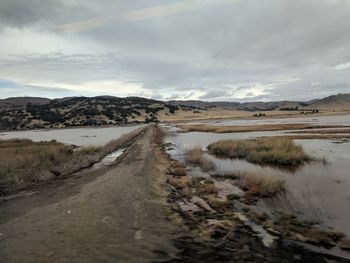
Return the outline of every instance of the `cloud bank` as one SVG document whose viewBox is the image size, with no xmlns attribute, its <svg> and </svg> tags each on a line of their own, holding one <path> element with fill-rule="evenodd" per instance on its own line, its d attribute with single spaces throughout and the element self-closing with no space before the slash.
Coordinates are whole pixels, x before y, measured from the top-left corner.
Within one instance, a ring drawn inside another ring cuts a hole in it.
<svg viewBox="0 0 350 263">
<path fill-rule="evenodd" d="M 90 96 L 105 94 L 119 96 L 141 96 L 158 99 L 199 99 L 211 101 L 296 100 L 306 100 L 343 92 L 350 92 L 350 37 L 348 33 L 350 26 L 349 1 L 343 0 L 239 0 L 195 0 L 179 1 L 141 0 L 137 1 L 91 0 L 26 0 L 2 0 L 0 4 L 0 83 L 1 97 L 18 96 L 39 96 L 56 97 L 81 95 Z"/>
</svg>

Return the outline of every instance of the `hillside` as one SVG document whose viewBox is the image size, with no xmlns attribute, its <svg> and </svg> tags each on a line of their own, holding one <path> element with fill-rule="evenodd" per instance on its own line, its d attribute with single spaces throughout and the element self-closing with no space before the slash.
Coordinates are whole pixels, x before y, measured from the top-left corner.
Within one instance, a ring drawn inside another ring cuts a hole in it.
<svg viewBox="0 0 350 263">
<path fill-rule="evenodd" d="M 168 102 L 170 104 L 179 106 L 181 105 L 189 107 L 207 108 L 212 108 L 216 107 L 221 108 L 227 108 L 236 110 L 257 111 L 262 111 L 277 110 L 287 108 L 304 107 L 309 104 L 301 102 L 293 101 L 289 101 L 267 102 L 247 102 L 243 103 L 235 102 L 227 102 L 223 101 L 219 102 L 209 102 L 197 100 L 181 101 L 173 100 Z"/>
<path fill-rule="evenodd" d="M 309 105 L 310 108 L 327 109 L 336 109 L 334 110 L 350 109 L 350 94 L 340 94 L 336 95 L 333 95 L 319 100 Z"/>
<path fill-rule="evenodd" d="M 50 99 L 37 97 L 11 97 L 13 98 L 1 99 L 0 100 L 0 109 L 14 109 L 21 108 L 25 107 L 28 103 L 35 105 L 39 105 L 48 104 L 50 101 Z"/>
<path fill-rule="evenodd" d="M 120 125 L 130 123 L 141 123 L 153 121 L 157 121 L 157 115 L 161 113 L 163 115 L 171 115 L 181 108 L 183 111 L 188 109 L 171 105 L 158 101 L 135 97 L 121 98 L 105 96 L 92 98 L 84 97 L 79 97 L 67 98 L 56 100 L 48 100 L 47 104 L 42 101 L 28 98 L 22 99 L 29 102 L 23 107 L 17 106 L 13 108 L 3 107 L 0 112 L 0 130 L 30 129 L 41 128 L 51 128 L 83 126 Z"/>
<path fill-rule="evenodd" d="M 339 94 L 321 99 L 315 100 L 308 102 L 286 101 L 270 102 L 248 102 L 244 103 L 234 102 L 209 102 L 197 100 L 181 101 L 172 100 L 167 102 L 137 97 L 133 97 L 121 98 L 109 96 L 90 97 L 69 97 L 51 100 L 46 98 L 26 97 L 19 97 L 0 100 L 0 130 L 12 130 L 46 128 L 53 128 L 86 126 L 120 125 L 130 123 L 145 123 L 153 121 L 176 121 L 196 119 L 226 118 L 237 117 L 247 117 L 271 115 L 281 115 L 290 112 L 287 114 L 313 114 L 322 111 L 347 110 L 350 109 L 350 94 Z M 266 113 L 260 115 L 262 111 Z"/>
</svg>

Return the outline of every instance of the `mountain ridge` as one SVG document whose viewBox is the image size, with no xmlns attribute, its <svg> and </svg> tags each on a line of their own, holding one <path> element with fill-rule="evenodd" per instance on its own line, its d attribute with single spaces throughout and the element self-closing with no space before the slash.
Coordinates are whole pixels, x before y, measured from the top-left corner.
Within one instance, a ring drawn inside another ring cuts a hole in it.
<svg viewBox="0 0 350 263">
<path fill-rule="evenodd" d="M 267 111 L 292 111 L 298 114 L 308 114 L 317 113 L 321 110 L 350 110 L 350 94 L 337 94 L 320 99 L 312 100 L 308 102 L 289 101 L 265 102 L 247 102 L 243 103 L 235 102 L 211 102 L 191 100 L 189 101 L 163 101 L 138 97 L 129 97 L 123 98 L 110 96 L 82 97 L 71 97 L 51 99 L 36 97 L 15 97 L 0 100 L 0 130 L 13 130 L 47 128 L 60 128 L 65 127 L 88 126 L 120 125 L 130 123 L 144 123 L 168 120 L 173 119 L 178 116 L 183 116 L 185 120 L 195 117 L 211 118 L 214 112 L 216 117 L 233 116 L 234 111 L 245 112 L 245 116 L 252 116 L 248 112 L 258 112 L 253 115 L 256 116 L 266 116 L 260 112 Z"/>
</svg>

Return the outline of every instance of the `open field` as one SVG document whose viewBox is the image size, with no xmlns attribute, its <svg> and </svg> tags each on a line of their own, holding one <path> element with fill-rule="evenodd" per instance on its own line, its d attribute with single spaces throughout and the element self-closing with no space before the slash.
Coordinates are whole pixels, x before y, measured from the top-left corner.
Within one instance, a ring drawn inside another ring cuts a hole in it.
<svg viewBox="0 0 350 263">
<path fill-rule="evenodd" d="M 208 146 L 208 149 L 211 154 L 221 157 L 236 158 L 243 158 L 252 163 L 294 166 L 300 165 L 311 160 L 311 157 L 306 154 L 301 146 L 296 146 L 291 139 L 276 137 L 265 138 L 242 140 L 229 140 L 219 141 Z"/>
<path fill-rule="evenodd" d="M 229 126 L 207 125 L 178 125 L 177 127 L 181 129 L 180 133 L 181 132 L 204 132 L 225 133 L 236 133 L 245 132 L 268 131 L 272 131 L 295 130 L 306 130 L 326 128 L 341 128 L 345 126 L 337 125 L 319 125 L 305 124 L 301 124 L 295 123 L 297 124 L 273 124 L 263 125 L 265 124 L 260 125 L 238 126 Z"/>
<path fill-rule="evenodd" d="M 30 140 L 21 139 L 3 140 L 0 141 L 0 194 L 8 193 L 13 191 L 22 189 L 35 184 L 52 180 L 57 177 L 61 177 L 66 176 L 79 170 L 90 166 L 102 159 L 103 157 L 117 149 L 128 144 L 142 132 L 141 128 L 110 142 L 102 147 L 96 147 L 90 146 L 76 149 L 72 146 L 59 143 L 54 141 L 48 142 L 33 142 Z"/>
</svg>

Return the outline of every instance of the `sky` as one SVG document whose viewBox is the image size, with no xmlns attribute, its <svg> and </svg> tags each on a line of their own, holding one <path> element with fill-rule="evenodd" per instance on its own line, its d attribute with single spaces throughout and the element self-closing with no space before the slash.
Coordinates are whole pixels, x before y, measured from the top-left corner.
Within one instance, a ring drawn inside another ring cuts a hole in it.
<svg viewBox="0 0 350 263">
<path fill-rule="evenodd" d="M 137 96 L 162 100 L 248 101 L 308 100 L 340 93 L 350 93 L 350 0 L 139 0 L 135 1 L 125 0 L 0 0 L 0 98 L 19 96 L 34 96 L 54 98 L 70 96 L 88 96 L 109 95 L 122 97 Z"/>
</svg>

